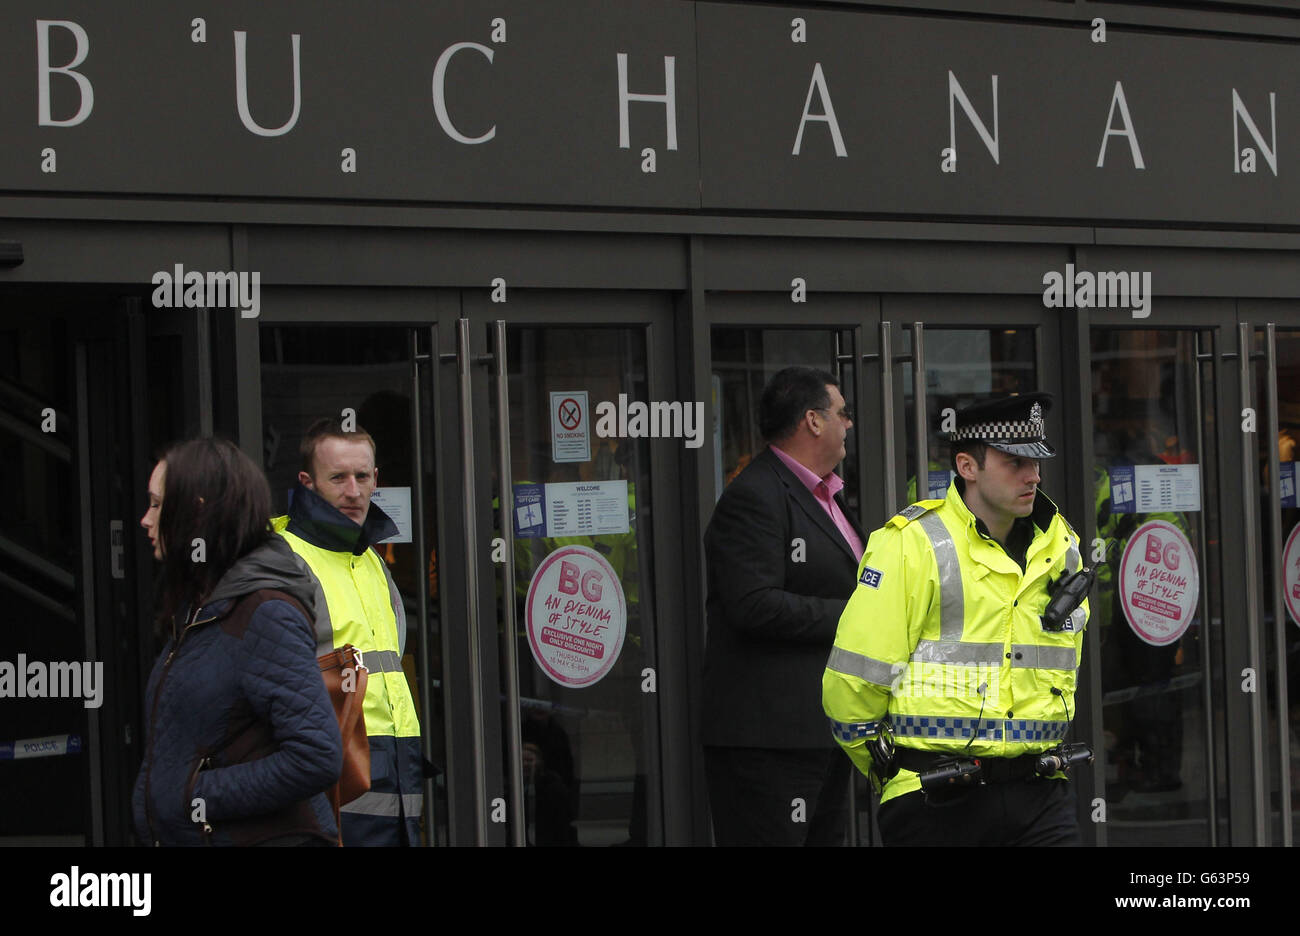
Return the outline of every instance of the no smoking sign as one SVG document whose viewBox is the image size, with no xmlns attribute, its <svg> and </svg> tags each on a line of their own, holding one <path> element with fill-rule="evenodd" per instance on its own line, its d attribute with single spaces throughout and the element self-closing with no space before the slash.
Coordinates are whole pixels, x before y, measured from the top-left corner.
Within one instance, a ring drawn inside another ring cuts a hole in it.
<svg viewBox="0 0 1300 936">
<path fill-rule="evenodd" d="M 552 462 L 559 463 L 585 462 L 590 460 L 590 425 L 588 396 L 587 391 L 551 391 L 550 396 L 550 415 L 552 442 Z"/>
</svg>

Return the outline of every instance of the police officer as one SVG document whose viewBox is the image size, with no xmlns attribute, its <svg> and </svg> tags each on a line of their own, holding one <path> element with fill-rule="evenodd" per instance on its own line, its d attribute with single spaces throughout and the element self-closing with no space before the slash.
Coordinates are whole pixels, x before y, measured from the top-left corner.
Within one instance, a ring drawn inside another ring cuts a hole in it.
<svg viewBox="0 0 1300 936">
<path fill-rule="evenodd" d="M 859 581 L 841 618 L 823 681 L 823 702 L 838 741 L 881 792 L 880 829 L 884 844 L 1062 845 L 1079 843 L 1073 788 L 1050 756 L 1071 753 L 1078 762 L 1091 754 L 1080 747 L 1060 751 L 1075 713 L 1074 698 L 1088 604 L 1082 599 L 1078 537 L 1055 506 L 1038 488 L 1040 459 L 1056 455 L 1046 441 L 1042 415 L 1052 402 L 1047 393 L 995 398 L 959 411 L 950 440 L 955 478 L 944 499 L 923 500 L 906 508 L 871 536 L 858 571 Z"/>
</svg>

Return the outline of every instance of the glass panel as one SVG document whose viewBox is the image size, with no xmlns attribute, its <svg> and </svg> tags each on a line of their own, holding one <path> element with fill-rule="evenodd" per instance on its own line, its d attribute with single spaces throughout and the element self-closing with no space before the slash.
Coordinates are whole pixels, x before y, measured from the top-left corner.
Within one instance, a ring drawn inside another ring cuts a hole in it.
<svg viewBox="0 0 1300 936">
<path fill-rule="evenodd" d="M 642 845 L 662 841 L 657 693 L 642 691 L 643 670 L 654 665 L 656 641 L 651 529 L 651 476 L 648 438 L 604 438 L 596 430 L 598 405 L 607 401 L 617 407 L 622 395 L 629 406 L 648 402 L 645 331 L 641 328 L 511 327 L 507 341 L 516 573 L 515 588 L 527 842 L 536 845 Z M 586 392 L 587 444 L 555 443 L 553 436 L 577 411 Z M 604 577 L 611 570 L 623 594 L 627 628 L 620 648 L 612 649 L 617 611 L 604 618 L 601 612 L 618 606 Z M 548 591 L 556 603 L 537 598 L 537 617 L 530 624 L 527 598 L 535 575 L 540 596 Z M 562 411 L 552 422 L 552 393 Z M 499 408 L 494 398 L 493 425 Z"/>
<path fill-rule="evenodd" d="M 905 414 L 904 433 L 908 439 L 907 460 L 907 504 L 919 499 L 944 497 L 952 474 L 948 460 L 947 433 L 942 431 L 941 414 L 945 408 L 961 409 L 987 394 L 1031 392 L 1038 389 L 1034 330 L 1030 328 L 953 329 L 928 327 L 924 329 L 928 439 L 928 492 L 917 493 L 917 457 L 913 431 L 915 406 L 911 361 L 903 364 L 903 380 Z M 909 350 L 912 337 L 910 329 L 905 332 Z"/>
<path fill-rule="evenodd" d="M 856 371 L 852 364 L 837 362 L 837 349 L 852 357 L 852 333 L 825 329 L 769 329 L 720 327 L 712 329 L 712 376 L 718 425 L 714 427 L 715 461 L 715 498 L 764 446 L 758 426 L 759 399 L 768 379 L 784 368 L 797 365 L 825 370 L 839 377 L 842 396 L 851 403 L 855 396 Z M 847 455 L 839 470 L 845 481 L 844 498 L 856 514 L 861 515 L 858 493 L 858 461 L 852 430 L 846 443 Z"/>
<path fill-rule="evenodd" d="M 1108 842 L 1115 844 L 1209 844 L 1213 751 L 1207 701 L 1211 691 L 1207 649 L 1207 609 L 1218 597 L 1218 582 L 1210 582 L 1218 557 L 1207 553 L 1206 521 L 1214 512 L 1204 498 L 1216 489 L 1213 453 L 1206 450 L 1214 433 L 1212 393 L 1202 394 L 1194 331 L 1095 329 L 1091 336 L 1097 533 L 1105 548 L 1105 561 L 1094 564 L 1098 571 L 1089 632 L 1101 645 Z"/>
<path fill-rule="evenodd" d="M 1297 444 L 1300 440 L 1300 331 L 1277 331 L 1276 336 L 1277 386 L 1277 413 L 1269 414 L 1273 431 L 1260 433 L 1262 544 L 1261 555 L 1269 558 L 1273 544 L 1267 445 L 1278 447 L 1281 507 L 1282 583 L 1274 582 L 1272 561 L 1264 562 L 1266 600 L 1262 604 L 1266 623 L 1265 640 L 1269 691 L 1267 695 L 1268 719 L 1265 729 L 1265 746 L 1270 758 L 1269 770 L 1274 843 L 1281 843 L 1281 782 L 1279 758 L 1288 758 L 1293 834 L 1300 819 L 1300 730 L 1300 630 L 1296 625 L 1300 620 L 1300 506 L 1297 501 Z M 1285 649 L 1282 663 L 1287 682 L 1285 700 L 1288 727 L 1286 747 L 1281 744 L 1279 698 L 1277 693 L 1278 661 L 1273 598 L 1281 591 Z M 1257 367 L 1257 398 L 1262 406 L 1266 398 L 1266 369 L 1261 363 Z M 1262 332 L 1258 336 L 1260 351 L 1265 336 Z"/>
<path fill-rule="evenodd" d="M 15 665 L 20 652 L 32 663 L 85 661 L 84 630 L 78 588 L 81 579 L 80 500 L 77 479 L 77 413 L 72 398 L 71 349 L 65 319 L 23 311 L 0 320 L 0 450 L 0 483 L 11 496 L 0 498 L 0 598 L 7 616 L 0 641 L 0 659 Z M 0 782 L 4 805 L 0 810 L 0 841 L 20 842 L 38 835 L 40 843 L 82 844 L 86 826 L 86 764 L 79 745 L 86 739 L 86 710 L 81 699 L 6 698 L 0 706 Z M 22 742 L 77 737 L 75 749 L 42 743 L 39 756 L 25 756 Z M 56 409 L 56 432 L 42 433 L 43 408 Z"/>
<path fill-rule="evenodd" d="M 346 407 L 355 410 L 357 422 L 376 442 L 378 492 L 406 499 L 408 517 L 415 511 L 413 480 L 416 470 L 423 470 L 425 544 L 429 551 L 427 559 L 416 555 L 413 541 L 390 541 L 375 546 L 401 592 L 409 626 L 402 666 L 410 684 L 417 712 L 421 712 L 421 691 L 432 693 L 432 718 L 421 724 L 422 734 L 429 739 L 432 760 L 439 765 L 447 763 L 441 683 L 441 624 L 438 601 L 436 510 L 432 457 L 421 451 L 411 432 L 411 391 L 410 328 L 315 326 L 263 326 L 260 335 L 264 466 L 272 489 L 274 513 L 287 511 L 287 494 L 296 484 L 300 465 L 299 446 L 307 428 L 322 416 L 340 414 Z M 432 686 L 419 685 L 417 658 L 418 590 L 427 589 L 429 616 L 427 638 Z M 434 843 L 447 843 L 446 790 L 441 775 L 436 784 Z M 429 835 L 427 806 L 423 815 L 425 837 Z"/>
</svg>

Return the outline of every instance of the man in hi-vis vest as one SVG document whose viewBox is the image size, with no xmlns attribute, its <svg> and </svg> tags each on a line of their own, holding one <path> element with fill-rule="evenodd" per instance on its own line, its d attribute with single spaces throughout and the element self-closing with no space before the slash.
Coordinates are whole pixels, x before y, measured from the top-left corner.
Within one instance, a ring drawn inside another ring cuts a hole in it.
<svg viewBox="0 0 1300 936">
<path fill-rule="evenodd" d="M 346 433 L 338 419 L 320 419 L 309 428 L 299 450 L 303 461 L 287 517 L 274 518 L 273 527 L 306 562 L 317 579 L 319 590 L 316 600 L 318 655 L 350 643 L 361 651 L 369 674 L 363 712 L 371 751 L 371 790 L 341 809 L 343 845 L 419 845 L 419 819 L 423 808 L 420 728 L 414 702 L 401 663 L 406 634 L 405 613 L 400 594 L 382 559 L 370 546 L 397 533 L 395 522 L 370 500 L 377 483 L 374 440 L 362 428 Z"/>
<path fill-rule="evenodd" d="M 871 536 L 858 571 L 858 583 L 841 618 L 823 680 L 823 702 L 837 740 L 881 792 L 880 831 L 885 845 L 1054 845 L 1079 843 L 1075 799 L 1067 771 L 1092 760 L 1086 745 L 1066 743 L 1076 713 L 1074 701 L 1092 573 L 1082 569 L 1077 536 L 1052 502 L 1038 491 L 1039 460 L 1056 454 L 1046 442 L 1042 412 L 1051 404 L 1048 394 L 1036 393 L 989 400 L 959 412 L 951 437 L 952 465 L 957 474 L 944 499 L 923 500 L 903 510 Z"/>
</svg>

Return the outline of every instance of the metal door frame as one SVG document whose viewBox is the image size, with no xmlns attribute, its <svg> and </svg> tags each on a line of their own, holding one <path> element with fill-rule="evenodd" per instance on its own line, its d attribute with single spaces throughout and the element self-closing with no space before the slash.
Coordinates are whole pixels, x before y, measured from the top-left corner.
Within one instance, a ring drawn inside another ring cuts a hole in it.
<svg viewBox="0 0 1300 936">
<path fill-rule="evenodd" d="M 655 728 L 659 745 L 647 750 L 647 844 L 686 844 L 680 830 L 684 817 L 689 815 L 690 714 L 684 703 L 689 673 L 680 665 L 688 635 L 670 623 L 686 620 L 682 597 L 685 573 L 680 550 L 673 547 L 683 536 L 681 512 L 670 507 L 681 502 L 683 450 L 680 440 L 650 440 L 650 491 L 657 702 Z M 674 293 L 660 290 L 626 291 L 510 288 L 506 302 L 492 302 L 490 289 L 466 289 L 461 294 L 470 337 L 469 353 L 478 365 L 471 377 L 472 411 L 474 458 L 480 477 L 487 477 L 496 463 L 492 456 L 492 426 L 489 384 L 497 361 L 488 340 L 501 320 L 506 330 L 519 327 L 643 328 L 645 332 L 647 394 L 653 400 L 682 399 L 678 390 L 683 377 L 673 355 Z M 495 628 L 481 628 L 483 714 L 487 729 L 485 798 L 507 802 L 507 771 L 512 768 L 501 759 L 499 739 L 508 726 L 501 723 L 499 699 L 508 693 L 508 682 L 498 665 L 502 649 Z M 489 549 L 494 527 L 490 485 L 475 486 L 480 569 L 478 577 L 479 619 L 496 620 L 495 580 L 502 570 L 491 563 Z M 493 844 L 506 842 L 505 826 L 495 823 L 488 837 Z"/>
</svg>

